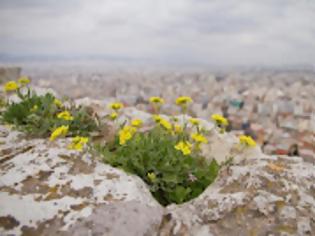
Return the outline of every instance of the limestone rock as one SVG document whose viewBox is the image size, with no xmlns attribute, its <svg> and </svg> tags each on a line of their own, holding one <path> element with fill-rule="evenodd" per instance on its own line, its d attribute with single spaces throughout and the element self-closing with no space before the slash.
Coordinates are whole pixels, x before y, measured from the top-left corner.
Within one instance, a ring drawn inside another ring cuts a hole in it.
<svg viewBox="0 0 315 236">
<path fill-rule="evenodd" d="M 210 186 L 197 198 L 180 206 L 171 205 L 167 208 L 168 212 L 164 218 L 160 235 L 211 235 L 215 236 L 226 235 L 314 235 L 315 229 L 315 170 L 313 165 L 302 160 L 304 159 L 297 157 L 288 157 L 264 156 L 258 157 L 252 156 L 238 164 L 221 170 L 220 174 L 216 181 Z"/>
<path fill-rule="evenodd" d="M 209 144 L 203 146 L 206 158 L 216 158 L 221 164 L 228 157 L 233 157 L 232 165 L 223 167 L 214 183 L 207 188 L 199 197 L 180 205 L 171 205 L 164 208 L 155 201 L 144 182 L 139 178 L 102 163 L 98 158 L 86 152 L 80 153 L 66 149 L 69 139 L 60 139 L 53 143 L 43 139 L 28 139 L 22 134 L 0 125 L 0 235 L 157 235 L 161 236 L 172 235 L 210 236 L 241 235 L 315 235 L 315 169 L 313 164 L 304 161 L 300 157 L 270 156 L 264 155 L 259 148 L 237 149 L 238 139 L 230 133 L 220 134 L 211 122 L 201 120 L 203 127 L 209 131 Z M 122 111 L 121 119 L 138 117 L 144 120 L 145 125 L 152 125 L 151 115 L 133 108 L 127 108 Z M 189 116 L 178 116 L 180 122 L 187 122 Z M 107 110 L 102 105 L 98 104 L 99 109 Z"/>
<path fill-rule="evenodd" d="M 162 208 L 151 195 L 147 187 L 138 177 L 129 175 L 122 171 L 104 164 L 87 153 L 83 154 L 65 149 L 69 140 L 65 139 L 52 143 L 47 140 L 39 139 L 27 140 L 19 133 L 14 131 L 6 132 L 5 127 L 1 125 L 0 150 L 0 235 L 19 235 L 23 234 L 34 235 L 144 235 L 150 231 L 149 235 L 154 235 L 158 228 L 162 214 Z"/>
</svg>

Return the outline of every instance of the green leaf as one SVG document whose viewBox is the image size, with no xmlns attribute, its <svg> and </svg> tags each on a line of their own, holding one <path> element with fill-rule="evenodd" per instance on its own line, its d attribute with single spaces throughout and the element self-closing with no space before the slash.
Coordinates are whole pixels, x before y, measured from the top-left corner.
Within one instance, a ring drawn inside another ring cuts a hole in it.
<svg viewBox="0 0 315 236">
<path fill-rule="evenodd" d="M 177 183 L 178 181 L 178 179 L 176 173 L 167 173 L 163 174 L 163 178 L 162 176 L 163 181 L 170 183 L 172 182 L 173 183 Z"/>
<path fill-rule="evenodd" d="M 163 205 L 174 203 L 181 203 L 198 196 L 207 186 L 213 182 L 219 170 L 219 165 L 214 161 L 207 163 L 204 157 L 193 154 L 185 156 L 174 148 L 180 137 L 171 135 L 159 127 L 157 127 L 145 133 L 138 133 L 125 145 L 121 146 L 118 141 L 118 137 L 115 138 L 115 141 L 102 148 L 108 151 L 101 151 L 105 156 L 107 152 L 112 152 L 111 158 L 105 158 L 104 161 L 114 166 L 119 167 L 130 173 L 136 174 L 150 185 L 150 190 L 155 198 Z M 150 172 L 156 173 L 156 181 L 153 183 L 148 181 L 146 174 Z M 196 177 L 196 179 L 190 179 L 190 174 Z M 184 136 L 190 137 L 186 133 Z"/>
<path fill-rule="evenodd" d="M 185 200 L 187 195 L 191 192 L 191 190 L 188 186 L 188 188 L 186 188 L 182 186 L 176 186 L 173 196 L 175 197 L 175 202 L 177 203 L 181 203 Z"/>
</svg>

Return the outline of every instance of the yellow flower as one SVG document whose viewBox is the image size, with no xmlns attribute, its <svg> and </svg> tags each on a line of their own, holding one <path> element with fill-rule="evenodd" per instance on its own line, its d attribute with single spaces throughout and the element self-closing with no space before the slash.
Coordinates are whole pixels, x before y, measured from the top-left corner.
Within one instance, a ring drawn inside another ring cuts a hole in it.
<svg viewBox="0 0 315 236">
<path fill-rule="evenodd" d="M 163 98 L 157 97 L 150 97 L 149 101 L 152 103 L 157 104 L 164 104 L 164 102 L 165 102 Z"/>
<path fill-rule="evenodd" d="M 161 121 L 162 117 L 159 115 L 153 115 L 152 117 L 155 122 L 158 123 Z"/>
<path fill-rule="evenodd" d="M 59 99 L 55 98 L 54 100 L 54 104 L 58 107 L 60 108 L 64 106 L 63 105 L 61 101 Z"/>
<path fill-rule="evenodd" d="M 159 124 L 167 130 L 171 130 L 172 128 L 172 126 L 170 122 L 164 119 L 161 119 L 159 123 Z"/>
<path fill-rule="evenodd" d="M 36 112 L 38 110 L 38 106 L 36 105 L 34 105 L 31 109 L 30 111 L 32 112 Z"/>
<path fill-rule="evenodd" d="M 142 126 L 143 122 L 141 119 L 135 119 L 131 121 L 131 124 L 132 126 L 137 128 Z"/>
<path fill-rule="evenodd" d="M 109 116 L 111 120 L 116 120 L 118 116 L 118 113 L 114 112 L 112 112 Z"/>
<path fill-rule="evenodd" d="M 124 126 L 119 132 L 119 141 L 120 145 L 124 145 L 126 142 L 132 138 L 136 131 L 136 128 L 129 126 Z"/>
<path fill-rule="evenodd" d="M 178 124 L 174 124 L 174 132 L 177 134 L 179 134 L 183 132 L 183 130 L 182 126 Z"/>
<path fill-rule="evenodd" d="M 65 120 L 70 121 L 74 119 L 72 115 L 67 111 L 62 111 L 64 112 L 59 112 L 61 113 L 57 114 L 57 118 Z"/>
<path fill-rule="evenodd" d="M 191 137 L 195 142 L 200 143 L 208 143 L 208 141 L 205 136 L 202 136 L 204 135 L 197 133 L 195 133 L 191 135 Z"/>
<path fill-rule="evenodd" d="M 22 85 L 23 86 L 24 86 L 30 83 L 30 79 L 26 76 L 22 76 L 18 79 L 18 83 Z"/>
<path fill-rule="evenodd" d="M 109 109 L 110 108 L 117 111 L 118 110 L 122 109 L 124 106 L 122 103 L 112 103 L 109 105 Z"/>
<path fill-rule="evenodd" d="M 180 106 L 184 106 L 188 104 L 189 103 L 193 102 L 192 98 L 187 96 L 180 96 L 182 97 L 178 97 L 176 100 L 176 104 Z"/>
<path fill-rule="evenodd" d="M 184 155 L 188 155 L 191 154 L 191 147 L 192 147 L 191 143 L 182 141 L 180 141 L 176 146 L 175 144 L 175 149 L 181 151 Z"/>
<path fill-rule="evenodd" d="M 154 172 L 149 172 L 151 173 L 147 173 L 147 176 L 151 182 L 154 182 L 156 180 L 156 176 Z"/>
<path fill-rule="evenodd" d="M 15 91 L 19 88 L 18 84 L 14 81 L 11 81 L 7 82 L 4 86 L 4 91 L 6 92 Z"/>
<path fill-rule="evenodd" d="M 156 123 L 160 125 L 166 129 L 167 130 L 171 130 L 172 128 L 172 124 L 170 122 L 163 118 L 159 115 L 153 115 L 152 117 Z"/>
<path fill-rule="evenodd" d="M 256 142 L 251 138 L 253 137 L 242 135 L 239 137 L 240 143 L 241 144 L 242 144 L 248 147 L 254 147 L 256 146 Z"/>
<path fill-rule="evenodd" d="M 228 126 L 228 124 L 229 124 L 227 119 L 222 116 L 218 114 L 214 114 L 211 116 L 212 120 L 214 120 L 218 126 Z"/>
<path fill-rule="evenodd" d="M 195 118 L 190 118 L 189 121 L 192 125 L 197 126 L 200 124 L 200 120 L 199 120 Z"/>
<path fill-rule="evenodd" d="M 77 137 L 72 138 L 72 140 L 71 144 L 68 145 L 68 149 L 76 150 L 81 151 L 82 151 L 83 147 L 89 140 L 87 137 L 75 136 Z"/>
<path fill-rule="evenodd" d="M 68 133 L 69 127 L 70 126 L 63 126 L 65 125 L 61 126 L 55 129 L 52 133 L 50 137 L 50 141 L 53 141 L 60 136 L 64 136 Z"/>
</svg>

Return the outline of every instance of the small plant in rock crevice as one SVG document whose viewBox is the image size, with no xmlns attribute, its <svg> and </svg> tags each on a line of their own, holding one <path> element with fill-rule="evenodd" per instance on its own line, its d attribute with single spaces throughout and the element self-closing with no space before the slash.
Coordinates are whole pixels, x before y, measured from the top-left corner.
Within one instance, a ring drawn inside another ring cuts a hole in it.
<svg viewBox="0 0 315 236">
<path fill-rule="evenodd" d="M 126 121 L 119 129 L 114 140 L 106 145 L 96 147 L 99 152 L 104 156 L 104 161 L 109 164 L 139 176 L 149 185 L 151 193 L 163 206 L 173 203 L 179 204 L 194 198 L 204 191 L 205 188 L 215 180 L 219 170 L 219 166 L 215 160 L 208 161 L 201 155 L 201 147 L 207 140 L 198 119 L 192 118 L 188 121 L 184 124 L 179 124 L 178 120 L 174 118 L 170 121 L 155 113 L 152 117 L 156 125 L 151 129 L 146 131 L 141 130 L 142 123 L 140 119 L 135 119 L 130 121 Z M 188 97 L 180 97 L 176 103 L 181 107 L 183 112 L 186 112 L 188 105 L 193 100 Z M 155 112 L 158 113 L 161 106 L 164 102 L 162 98 L 154 97 L 149 100 L 154 107 Z M 188 122 L 193 126 L 188 130 Z"/>
<path fill-rule="evenodd" d="M 68 127 L 67 135 L 72 136 L 81 135 L 85 136 L 97 129 L 97 124 L 94 118 L 85 107 L 71 105 L 66 108 L 60 100 L 53 95 L 49 93 L 39 96 L 27 85 L 31 82 L 27 77 L 21 77 L 18 82 L 12 81 L 5 84 L 4 89 L 6 93 L 15 93 L 21 101 L 17 102 L 7 102 L 4 110 L 0 118 L 3 123 L 14 125 L 17 129 L 35 137 L 48 137 L 59 127 L 64 126 Z"/>
</svg>

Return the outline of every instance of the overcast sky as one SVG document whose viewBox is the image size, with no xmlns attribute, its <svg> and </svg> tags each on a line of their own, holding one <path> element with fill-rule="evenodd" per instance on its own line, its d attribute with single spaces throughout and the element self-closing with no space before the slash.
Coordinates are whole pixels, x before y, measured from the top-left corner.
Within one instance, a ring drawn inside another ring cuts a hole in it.
<svg viewBox="0 0 315 236">
<path fill-rule="evenodd" d="M 0 0 L 0 54 L 27 55 L 60 55 L 75 56 L 98 55 L 113 56 L 119 58 L 141 59 L 156 62 L 171 62 L 222 65 L 252 65 L 315 64 L 315 0 L 309 0 L 62 0 Z"/>
</svg>

